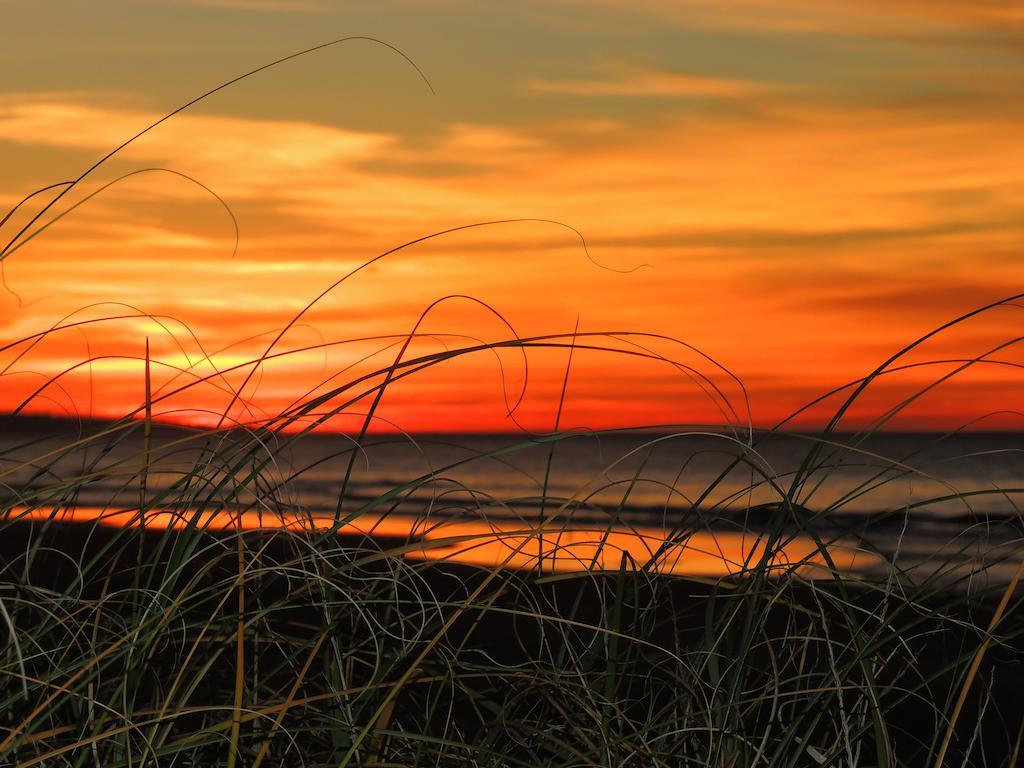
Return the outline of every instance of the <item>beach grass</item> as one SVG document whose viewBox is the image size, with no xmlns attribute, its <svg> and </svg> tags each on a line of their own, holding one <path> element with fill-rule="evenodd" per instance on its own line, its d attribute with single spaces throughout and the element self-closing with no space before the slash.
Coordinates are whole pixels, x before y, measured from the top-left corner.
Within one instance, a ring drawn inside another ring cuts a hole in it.
<svg viewBox="0 0 1024 768">
<path fill-rule="evenodd" d="M 19 509 L 47 509 L 47 516 L 10 513 L 3 530 L 3 760 L 10 765 L 281 764 L 328 765 L 1009 765 L 1019 748 L 1017 596 L 1014 583 L 971 589 L 951 578 L 929 577 L 918 583 L 830 568 L 828 539 L 801 560 L 773 558 L 796 534 L 813 536 L 813 527 L 793 523 L 807 512 L 776 505 L 755 530 L 766 546 L 728 575 L 668 574 L 609 545 L 602 568 L 549 569 L 475 564 L 417 556 L 434 545 L 450 553 L 451 539 L 414 536 L 431 525 L 427 517 L 404 539 L 358 535 L 326 520 L 319 529 L 280 528 L 269 514 L 260 528 L 244 528 L 235 509 L 216 527 L 203 523 L 203 502 L 184 492 L 179 526 L 66 522 L 61 511 L 74 505 L 75 488 L 64 486 L 67 501 L 21 499 Z M 470 551 L 484 541 L 502 540 L 510 562 L 539 536 L 503 537 L 499 534 L 463 534 L 458 543 Z M 681 525 L 665 539 L 691 537 L 708 522 L 680 513 Z M 195 469 L 181 484 L 204 487 L 226 480 Z"/>
<path fill-rule="evenodd" d="M 876 455 L 869 443 L 928 386 L 851 433 L 843 420 L 872 386 L 908 365 L 909 355 L 936 334 L 1020 297 L 1009 298 L 958 318 L 898 351 L 871 372 L 807 406 L 832 408 L 822 431 L 793 436 L 799 469 L 776 475 L 758 453 L 763 440 L 790 433 L 791 420 L 760 430 L 750 422 L 742 384 L 709 357 L 704 370 L 684 370 L 722 408 L 722 423 L 641 425 L 637 429 L 589 430 L 585 440 L 633 433 L 629 455 L 608 457 L 610 468 L 678 439 L 698 437 L 729 457 L 721 476 L 696 496 L 666 487 L 665 523 L 654 535 L 622 513 L 645 469 L 641 460 L 630 483 L 599 473 L 569 496 L 555 490 L 556 456 L 579 431 L 523 434 L 365 497 L 353 491 L 352 472 L 373 435 L 374 418 L 385 391 L 450 361 L 504 350 L 600 353 L 613 365 L 626 356 L 685 366 L 643 346 L 655 336 L 618 330 L 460 343 L 430 354 L 410 353 L 420 328 L 378 342 L 394 359 L 374 370 L 302 393 L 281 413 L 243 423 L 236 413 L 261 365 L 296 353 L 275 345 L 306 311 L 296 316 L 258 358 L 182 381 L 174 394 L 212 383 L 230 388 L 231 402 L 214 428 L 165 430 L 155 422 L 171 393 L 152 390 L 148 346 L 140 398 L 118 421 L 6 426 L 20 437 L 0 455 L 4 489 L 0 543 L 0 765 L 27 766 L 574 766 L 1017 766 L 1024 730 L 1018 557 L 991 569 L 949 561 L 914 574 L 860 534 L 869 526 L 891 526 L 894 550 L 913 508 L 883 509 L 863 522 L 836 524 L 850 501 L 880 486 L 935 474 L 916 465 L 917 453 L 895 458 Z M 345 471 L 337 475 L 334 509 L 306 510 L 294 489 L 313 468 L 292 465 L 294 446 L 357 409 L 359 426 L 337 439 Z M 454 487 L 448 476 L 460 466 L 535 452 L 547 461 L 528 516 L 495 488 Z M 126 142 L 57 192 L 6 243 L 4 259 L 80 204 L 64 197 Z M 858 459 L 878 468 L 862 483 L 820 504 L 823 479 Z M 11 365 L 42 339 L 103 318 L 73 319 L 3 347 Z M 751 473 L 750 487 L 721 502 L 724 474 L 737 466 Z M 939 382 L 986 361 L 987 351 L 942 368 Z M 97 508 L 82 499 L 95 487 L 117 488 L 116 501 Z M 951 485 L 935 502 L 976 503 Z M 56 375 L 16 411 L 28 413 Z M 426 445 L 428 437 L 398 435 L 386 439 Z M 770 498 L 743 505 L 744 492 Z M 1006 488 L 984 492 L 1013 502 Z M 996 525 L 975 515 L 964 525 Z M 1016 532 L 1018 517 L 997 522 Z M 743 395 L 726 397 L 722 380 Z"/>
</svg>

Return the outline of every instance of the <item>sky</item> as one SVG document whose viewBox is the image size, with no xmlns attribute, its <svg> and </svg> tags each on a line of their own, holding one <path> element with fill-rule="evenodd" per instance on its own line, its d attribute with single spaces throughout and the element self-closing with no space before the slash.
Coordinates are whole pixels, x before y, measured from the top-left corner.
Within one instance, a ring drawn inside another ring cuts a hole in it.
<svg viewBox="0 0 1024 768">
<path fill-rule="evenodd" d="M 0 312 L 0 411 L 114 418 L 138 410 L 145 401 L 145 347 L 148 339 L 156 418 L 205 425 L 256 423 L 324 394 L 299 423 L 344 406 L 325 428 L 356 429 L 373 403 L 364 393 L 396 359 L 553 334 L 553 343 L 467 352 L 388 384 L 370 423 L 373 430 L 474 431 L 680 424 L 778 425 L 807 429 L 827 424 L 843 398 L 814 399 L 865 376 L 906 345 L 964 313 L 1023 291 L 1021 241 L 1024 234 L 1024 7 L 1014 0 L 529 0 L 517 3 L 281 0 L 179 0 L 59 2 L 0 1 L 8 35 L 0 69 L 0 202 L 5 210 L 39 187 L 77 177 L 110 149 L 204 91 L 274 59 L 339 37 L 364 36 L 284 63 L 211 96 L 158 126 L 81 180 L 36 225 L 72 210 L 4 257 Z M 841 425 L 921 429 L 1019 428 L 1021 306 L 1010 302 L 928 338 L 869 386 Z M 36 196 L 0 229 L 7 244 L 55 193 Z M 359 266 L 405 243 L 451 229 L 373 262 Z M 367 383 L 335 394 L 332 389 L 364 376 Z M 984 359 L 959 373 L 962 359 Z"/>
</svg>

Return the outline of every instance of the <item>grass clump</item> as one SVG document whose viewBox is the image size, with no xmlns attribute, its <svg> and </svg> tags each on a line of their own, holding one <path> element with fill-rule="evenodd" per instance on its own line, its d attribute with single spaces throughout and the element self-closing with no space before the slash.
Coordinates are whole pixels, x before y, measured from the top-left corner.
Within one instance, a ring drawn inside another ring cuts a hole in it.
<svg viewBox="0 0 1024 768">
<path fill-rule="evenodd" d="M 524 355 L 554 349 L 666 360 L 644 346 L 650 336 L 610 332 L 462 342 L 437 353 L 411 355 L 418 329 L 380 343 L 397 354 L 392 363 L 348 379 L 333 377 L 279 414 L 241 425 L 224 417 L 215 430 L 174 429 L 152 423 L 166 395 L 151 390 L 147 350 L 145 401 L 123 419 L 109 423 L 8 420 L 0 473 L 5 488 L 0 537 L 0 764 L 15 766 L 550 766 L 1015 766 L 1021 748 L 1019 562 L 1013 488 L 960 492 L 941 477 L 942 461 L 925 456 L 952 436 L 936 437 L 891 456 L 878 449 L 885 424 L 924 392 L 915 393 L 860 433 L 842 433 L 843 420 L 871 385 L 896 371 L 929 334 L 862 378 L 826 396 L 840 401 L 822 434 L 755 429 L 715 381 L 728 373 L 706 358 L 708 372 L 685 370 L 722 408 L 723 424 L 511 436 L 488 441 L 427 438 L 374 437 L 370 427 L 386 390 L 450 360 L 508 349 Z M 916 512 L 951 503 L 961 511 L 952 524 L 965 531 L 982 523 L 1009 555 L 986 560 L 978 546 L 907 559 Z M 360 478 L 360 461 L 399 448 L 446 459 L 375 485 Z M 857 502 L 910 479 L 933 482 L 942 489 L 909 504 L 858 510 Z M 59 191 L 6 245 L 4 258 L 63 216 L 52 206 L 120 147 Z M 582 441 L 603 446 L 599 470 L 563 479 L 558 459 Z M 231 405 L 244 404 L 248 380 L 278 352 L 273 343 L 262 356 L 236 367 L 246 379 L 231 391 Z M 532 469 L 513 491 L 478 485 L 520 461 Z M 359 407 L 365 411 L 347 438 L 320 436 L 316 429 Z M 73 320 L 3 348 L 16 361 L 40 339 L 86 322 Z M 711 457 L 715 468 L 697 488 L 682 481 L 687 467 Z M 214 381 L 231 387 L 223 369 L 180 385 L 177 393 Z M 977 509 L 993 497 L 1011 511 L 999 519 Z M 635 498 L 655 487 L 663 503 L 637 506 Z M 789 458 L 783 469 L 766 459 L 773 450 Z M 984 362 L 984 355 L 961 362 L 959 371 Z"/>
</svg>

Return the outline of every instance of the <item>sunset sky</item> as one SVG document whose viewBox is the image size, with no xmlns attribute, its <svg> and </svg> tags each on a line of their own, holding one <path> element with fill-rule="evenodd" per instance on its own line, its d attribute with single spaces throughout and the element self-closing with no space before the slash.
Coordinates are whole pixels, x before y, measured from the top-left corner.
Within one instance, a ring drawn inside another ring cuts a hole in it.
<svg viewBox="0 0 1024 768">
<path fill-rule="evenodd" d="M 121 416 L 144 402 L 144 345 L 149 338 L 157 397 L 199 377 L 206 380 L 156 402 L 159 418 L 214 425 L 245 381 L 227 422 L 257 420 L 391 362 L 424 309 L 447 295 L 474 297 L 445 300 L 427 315 L 407 356 L 508 339 L 516 335 L 634 332 L 661 336 L 581 337 L 577 343 L 659 355 L 663 361 L 580 348 L 573 353 L 561 427 L 734 422 L 770 426 L 826 391 L 867 373 L 902 346 L 964 312 L 1024 290 L 1024 6 L 1017 0 L 542 0 L 515 3 L 276 0 L 0 2 L 6 31 L 0 81 L 0 200 L 5 210 L 39 187 L 75 177 L 114 146 L 204 90 L 278 57 L 348 34 L 373 36 L 399 48 L 423 70 L 434 93 L 406 60 L 381 45 L 355 40 L 293 60 L 217 94 L 161 125 L 85 179 L 52 210 L 56 214 L 126 172 L 157 167 L 115 184 L 6 258 L 0 305 L 0 343 L 7 345 L 61 323 L 97 319 L 0 352 L 0 409 L 66 415 Z M 376 429 L 459 430 L 552 429 L 569 356 L 566 348 L 528 349 L 529 379 L 514 422 L 506 414 L 524 381 L 523 355 L 511 349 L 468 355 L 399 382 L 382 399 Z M 934 390 L 893 423 L 907 428 L 947 428 L 998 411 L 979 426 L 1020 428 L 1021 352 L 1013 345 Z M 1011 304 L 932 339 L 905 362 L 972 358 L 1024 333 L 1020 307 Z M 582 232 L 591 257 L 571 229 L 551 222 L 505 223 L 453 233 L 390 255 L 333 290 L 284 335 L 259 371 L 248 365 L 309 301 L 359 264 L 410 239 L 477 222 L 525 218 L 556 221 Z M 872 389 L 848 425 L 869 423 L 910 392 L 950 372 L 955 362 L 897 372 Z M 2 227 L 6 244 L 49 197 L 43 195 Z M 802 428 L 823 424 L 839 401 L 833 399 L 793 423 Z M 237 218 L 241 239 L 235 256 L 232 220 L 211 192 L 177 174 L 186 174 L 222 198 Z M 723 390 L 707 395 L 694 370 Z M 64 369 L 91 360 L 35 393 Z M 740 378 L 744 392 L 713 360 Z"/>
</svg>

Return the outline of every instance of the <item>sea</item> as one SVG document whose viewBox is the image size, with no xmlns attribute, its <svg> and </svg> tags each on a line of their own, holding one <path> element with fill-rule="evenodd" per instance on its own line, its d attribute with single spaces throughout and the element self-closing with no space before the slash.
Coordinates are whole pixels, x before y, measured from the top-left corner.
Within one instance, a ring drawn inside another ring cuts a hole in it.
<svg viewBox="0 0 1024 768">
<path fill-rule="evenodd" d="M 579 432 L 557 435 L 501 434 L 413 435 L 276 434 L 238 430 L 216 433 L 157 425 L 147 442 L 141 422 L 130 427 L 9 417 L 0 424 L 0 480 L 7 519 L 96 520 L 110 524 L 134 524 L 143 508 L 154 523 L 165 526 L 202 512 L 208 525 L 236 513 L 250 527 L 328 528 L 339 523 L 391 539 L 405 532 L 409 541 L 448 538 L 417 556 L 445 557 L 489 567 L 613 568 L 622 564 L 611 554 L 627 552 L 632 568 L 660 558 L 661 569 L 684 573 L 733 574 L 765 552 L 763 541 L 781 541 L 801 558 L 815 546 L 831 553 L 849 575 L 898 584 L 934 584 L 936 588 L 981 589 L 1015 582 L 1024 566 L 1024 434 L 1005 432 L 830 434 L 763 433 L 734 430 Z M 801 573 L 823 576 L 822 557 L 813 555 L 814 567 Z M 480 543 L 483 530 L 503 540 L 501 546 Z M 460 549 L 449 541 L 461 536 L 474 542 Z"/>
</svg>

